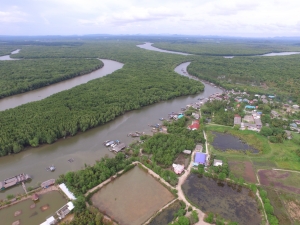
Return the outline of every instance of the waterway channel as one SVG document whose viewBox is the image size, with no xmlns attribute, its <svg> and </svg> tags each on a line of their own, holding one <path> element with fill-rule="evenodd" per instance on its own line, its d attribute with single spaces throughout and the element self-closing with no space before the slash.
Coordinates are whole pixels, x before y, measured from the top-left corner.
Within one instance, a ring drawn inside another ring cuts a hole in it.
<svg viewBox="0 0 300 225">
<path fill-rule="evenodd" d="M 7 109 L 16 107 L 20 105 L 35 101 L 41 100 L 54 94 L 62 91 L 70 89 L 81 84 L 86 83 L 91 80 L 102 77 L 122 68 L 124 64 L 112 60 L 104 59 L 99 59 L 104 63 L 103 67 L 97 70 L 87 74 L 53 84 L 49 86 L 44 87 L 31 91 L 20 94 L 15 95 L 0 99 L 0 112 Z"/>
<path fill-rule="evenodd" d="M 106 156 L 114 156 L 102 143 L 106 140 L 110 139 L 123 141 L 127 144 L 131 143 L 133 139 L 131 137 L 127 137 L 127 133 L 135 131 L 143 131 L 147 133 L 151 132 L 148 124 L 155 124 L 160 122 L 158 118 L 166 117 L 169 112 L 181 110 L 180 108 L 197 101 L 198 98 L 205 98 L 217 92 L 222 93 L 221 89 L 205 84 L 205 91 L 199 94 L 191 96 L 184 96 L 171 100 L 154 104 L 140 109 L 129 112 L 106 124 L 69 138 L 62 139 L 50 145 L 46 145 L 36 148 L 29 149 L 17 154 L 3 157 L 0 158 L 0 181 L 23 172 L 30 174 L 33 178 L 31 182 L 26 184 L 27 187 L 35 186 L 39 183 L 51 178 L 57 178 L 60 174 L 64 174 L 68 171 L 74 171 L 83 168 L 85 164 L 94 164 L 96 160 Z M 21 186 L 17 186 L 0 193 L 0 199 L 4 199 L 9 194 L 23 193 L 24 192 Z M 182 75 L 187 75 L 182 71 L 186 71 L 189 61 L 176 67 L 175 71 Z M 57 167 L 56 171 L 52 172 L 47 171 L 45 168 L 53 164 Z M 69 163 L 68 159 L 74 159 L 74 162 Z"/>
<path fill-rule="evenodd" d="M 9 60 L 18 60 L 20 59 L 11 58 L 10 55 L 3 55 L 5 56 L 0 56 L 0 60 L 4 61 Z M 20 49 L 19 49 L 12 51 L 11 54 L 15 54 L 19 53 Z"/>
</svg>

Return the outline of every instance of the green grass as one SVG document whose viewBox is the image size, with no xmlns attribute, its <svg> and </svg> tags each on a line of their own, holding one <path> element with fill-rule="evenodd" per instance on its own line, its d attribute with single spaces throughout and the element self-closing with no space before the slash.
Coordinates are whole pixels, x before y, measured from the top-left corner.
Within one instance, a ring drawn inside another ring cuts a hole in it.
<svg viewBox="0 0 300 225">
<path fill-rule="evenodd" d="M 256 169 L 267 169 L 276 168 L 292 170 L 300 171 L 300 157 L 296 155 L 295 150 L 299 149 L 300 138 L 300 134 L 293 133 L 293 140 L 286 140 L 282 143 L 270 143 L 266 137 L 262 136 L 258 133 L 251 131 L 245 131 L 235 130 L 229 127 L 210 125 L 206 126 L 209 145 L 210 151 L 215 154 L 221 157 L 225 157 L 228 161 L 233 160 L 251 160 L 253 164 Z M 226 152 L 215 150 L 211 144 L 214 138 L 212 131 L 221 132 L 221 133 L 226 132 L 235 136 L 246 142 L 253 147 L 261 151 L 259 154 L 253 154 L 249 153 L 245 154 L 243 152 L 233 151 L 226 151 Z"/>
</svg>

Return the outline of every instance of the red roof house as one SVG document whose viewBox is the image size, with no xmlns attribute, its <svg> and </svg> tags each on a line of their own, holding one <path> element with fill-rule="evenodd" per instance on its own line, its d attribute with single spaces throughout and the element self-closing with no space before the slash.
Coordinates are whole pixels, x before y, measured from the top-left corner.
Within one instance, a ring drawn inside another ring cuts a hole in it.
<svg viewBox="0 0 300 225">
<path fill-rule="evenodd" d="M 198 130 L 200 125 L 199 126 L 199 121 L 195 120 L 195 122 L 194 120 L 190 126 L 188 126 L 189 131 L 190 130 Z"/>
</svg>

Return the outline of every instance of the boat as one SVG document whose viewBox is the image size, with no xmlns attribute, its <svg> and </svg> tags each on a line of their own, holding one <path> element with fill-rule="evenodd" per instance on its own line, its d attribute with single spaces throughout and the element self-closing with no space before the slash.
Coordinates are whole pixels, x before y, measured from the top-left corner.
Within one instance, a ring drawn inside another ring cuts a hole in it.
<svg viewBox="0 0 300 225">
<path fill-rule="evenodd" d="M 104 146 L 108 147 L 115 143 L 114 141 L 110 141 L 104 144 L 106 145 Z"/>
<path fill-rule="evenodd" d="M 163 118 L 159 118 L 160 121 L 163 121 L 165 119 Z"/>
<path fill-rule="evenodd" d="M 181 108 L 182 111 L 185 111 L 187 109 L 185 108 Z"/>
<path fill-rule="evenodd" d="M 51 171 L 51 172 L 55 171 L 56 167 L 53 165 L 46 168 L 47 171 Z"/>
<path fill-rule="evenodd" d="M 19 183 L 24 182 L 29 180 L 32 178 L 27 174 L 22 173 L 20 174 L 15 176 L 4 180 L 5 181 L 0 181 L 0 189 L 1 191 L 16 185 L 21 184 Z"/>
</svg>

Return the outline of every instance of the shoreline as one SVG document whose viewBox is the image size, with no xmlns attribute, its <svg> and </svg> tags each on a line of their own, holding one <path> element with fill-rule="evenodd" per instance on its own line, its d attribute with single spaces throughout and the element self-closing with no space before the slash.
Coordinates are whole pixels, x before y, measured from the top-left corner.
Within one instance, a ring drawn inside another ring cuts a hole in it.
<svg viewBox="0 0 300 225">
<path fill-rule="evenodd" d="M 34 190 L 30 192 L 29 193 L 24 195 L 18 200 L 12 202 L 8 204 L 1 206 L 0 205 L 0 210 L 1 210 L 5 208 L 9 207 L 16 204 L 31 198 L 31 195 L 35 193 L 35 194 L 40 195 L 41 195 L 54 191 L 60 191 L 58 187 L 55 185 L 53 185 L 45 189 L 41 188 L 37 189 L 39 190 L 34 191 Z"/>
</svg>

